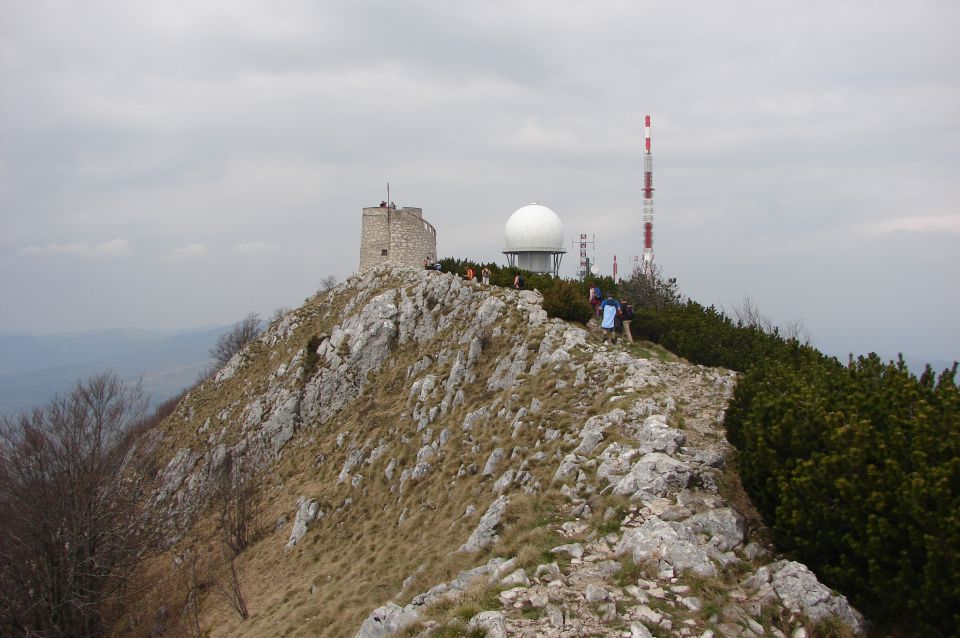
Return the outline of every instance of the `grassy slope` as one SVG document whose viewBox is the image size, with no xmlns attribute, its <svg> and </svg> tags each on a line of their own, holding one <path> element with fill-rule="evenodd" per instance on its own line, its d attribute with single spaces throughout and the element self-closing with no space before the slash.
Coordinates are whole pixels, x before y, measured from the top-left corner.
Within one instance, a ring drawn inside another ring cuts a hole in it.
<svg viewBox="0 0 960 638">
<path fill-rule="evenodd" d="M 482 482 L 479 473 L 455 479 L 462 464 L 476 463 L 479 470 L 494 447 L 533 449 L 540 432 L 534 427 L 523 428 L 517 438 L 510 439 L 509 421 L 491 420 L 470 432 L 477 442 L 466 443 L 460 427 L 466 414 L 482 406 L 528 407 L 534 396 L 545 403 L 536 420 L 538 426 L 566 431 L 594 413 L 615 407 L 585 387 L 555 389 L 557 377 L 552 371 L 524 379 L 513 391 L 487 392 L 486 381 L 497 361 L 518 338 L 525 337 L 534 353 L 544 332 L 542 326 L 527 334 L 528 326 L 510 305 L 498 323 L 504 332 L 490 341 L 475 368 L 477 382 L 464 388 L 466 402 L 431 424 L 435 436 L 446 426 L 454 433 L 441 456 L 432 458 L 433 470 L 421 483 L 407 486 L 402 496 L 391 492 L 383 471 L 392 456 L 397 458 L 399 468 L 412 467 L 423 433 L 416 433 L 407 399 L 413 379 L 406 379 L 409 366 L 425 354 L 433 356 L 446 349 L 467 350 L 468 344 L 458 344 L 459 331 L 447 330 L 426 344 L 403 343 L 374 375 L 361 395 L 328 424 L 304 423 L 263 478 L 265 534 L 238 558 L 241 584 L 251 615 L 245 623 L 211 587 L 201 594 L 200 626 L 212 636 L 352 636 L 368 613 L 390 599 L 402 604 L 418 593 L 494 556 L 520 553 L 524 563 L 536 564 L 556 539 L 550 528 L 558 500 L 550 491 L 538 497 L 515 497 L 507 520 L 513 521 L 501 544 L 479 555 L 455 554 L 493 498 L 490 478 Z M 334 293 L 311 298 L 297 312 L 301 324 L 292 336 L 270 348 L 258 342 L 251 350 L 248 362 L 234 377 L 217 387 L 210 381 L 192 392 L 163 427 L 166 435 L 159 455 L 161 466 L 181 447 L 203 450 L 209 431 L 197 434 L 203 423 L 227 409 L 227 423 L 235 423 L 246 403 L 267 391 L 267 377 L 283 362 L 289 362 L 314 334 L 331 333 L 351 295 L 338 288 Z M 144 573 L 150 588 L 133 614 L 137 626 L 128 635 L 146 635 L 158 609 L 165 606 L 175 619 L 184 605 L 190 569 L 173 567 L 173 558 L 191 548 L 201 556 L 197 572 L 208 578 L 221 572 L 213 566 L 219 553 L 211 517 L 206 516 L 170 552 L 152 562 Z M 349 451 L 347 445 L 337 448 L 336 437 L 346 431 L 348 440 L 391 441 L 391 449 L 373 465 L 360 469 L 366 480 L 357 488 L 335 482 Z M 326 516 L 312 524 L 305 538 L 291 551 L 284 551 L 291 524 L 274 531 L 274 522 L 285 513 L 291 522 L 300 495 L 318 498 Z M 546 489 L 556 465 L 555 461 L 528 468 Z M 443 380 L 456 356 L 449 356 L 444 363 L 429 370 Z M 539 446 L 549 460 L 559 449 L 559 439 Z M 402 592 L 402 580 L 417 572 L 415 582 Z M 462 518 L 468 503 L 479 510 L 472 518 Z M 520 463 L 504 460 L 497 474 Z M 387 280 L 380 287 L 403 285 L 401 280 Z M 643 352 L 670 360 L 669 352 Z M 412 433 L 405 444 L 399 443 L 400 432 Z M 345 498 L 353 498 L 352 506 L 342 507 Z M 397 525 L 403 511 L 407 520 Z"/>
</svg>

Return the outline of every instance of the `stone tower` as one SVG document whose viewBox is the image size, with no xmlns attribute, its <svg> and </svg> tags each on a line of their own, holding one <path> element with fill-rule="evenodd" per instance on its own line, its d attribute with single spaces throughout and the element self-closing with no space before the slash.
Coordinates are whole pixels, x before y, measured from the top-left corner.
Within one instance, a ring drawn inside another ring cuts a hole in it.
<svg viewBox="0 0 960 638">
<path fill-rule="evenodd" d="M 436 259 L 436 231 L 433 226 L 422 218 L 422 209 L 413 207 L 393 208 L 385 206 L 363 208 L 359 273 L 382 264 L 389 264 L 423 267 L 425 258 Z"/>
</svg>

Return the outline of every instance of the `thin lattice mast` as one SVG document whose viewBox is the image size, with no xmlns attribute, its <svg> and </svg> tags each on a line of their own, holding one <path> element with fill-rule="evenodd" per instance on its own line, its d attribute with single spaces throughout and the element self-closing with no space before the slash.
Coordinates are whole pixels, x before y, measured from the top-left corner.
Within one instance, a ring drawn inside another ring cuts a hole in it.
<svg viewBox="0 0 960 638">
<path fill-rule="evenodd" d="M 654 215 L 653 186 L 653 166 L 651 148 L 651 116 L 646 114 L 645 120 L 644 189 L 643 211 L 644 233 L 644 247 L 641 266 L 644 274 L 650 278 L 653 274 L 654 257 L 653 246 L 653 219 Z"/>
<path fill-rule="evenodd" d="M 595 235 L 588 240 L 588 235 L 582 232 L 579 236 L 579 243 L 575 238 L 572 242 L 574 246 L 579 246 L 579 250 L 580 260 L 577 273 L 577 277 L 583 281 L 587 276 L 591 274 L 591 265 L 592 261 L 588 254 L 588 245 L 592 247 L 595 245 Z"/>
</svg>

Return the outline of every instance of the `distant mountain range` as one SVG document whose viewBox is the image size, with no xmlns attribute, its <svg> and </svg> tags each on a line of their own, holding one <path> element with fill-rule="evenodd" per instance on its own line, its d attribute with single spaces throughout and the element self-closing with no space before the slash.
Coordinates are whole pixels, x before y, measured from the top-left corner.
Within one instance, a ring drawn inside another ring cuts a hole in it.
<svg viewBox="0 0 960 638">
<path fill-rule="evenodd" d="M 144 390 L 154 405 L 174 395 L 192 384 L 211 362 L 209 351 L 219 336 L 232 326 L 218 326 L 180 331 L 112 330 L 70 334 L 34 335 L 0 334 L 0 415 L 13 415 L 50 400 L 56 393 L 69 391 L 78 381 L 105 370 L 112 370 L 128 382 L 143 381 Z"/>
</svg>

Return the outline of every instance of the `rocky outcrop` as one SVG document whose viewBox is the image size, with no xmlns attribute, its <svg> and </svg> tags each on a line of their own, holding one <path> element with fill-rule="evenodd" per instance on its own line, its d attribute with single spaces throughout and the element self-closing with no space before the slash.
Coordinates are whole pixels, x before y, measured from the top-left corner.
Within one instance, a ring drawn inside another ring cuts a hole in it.
<svg viewBox="0 0 960 638">
<path fill-rule="evenodd" d="M 834 617 L 860 636 L 864 630 L 862 617 L 840 596 L 827 589 L 802 565 L 780 561 L 761 567 L 736 586 L 720 585 L 766 554 L 748 539 L 744 519 L 720 494 L 718 484 L 729 449 L 718 426 L 735 377 L 730 373 L 685 365 L 632 359 L 622 352 L 596 348 L 592 362 L 578 373 L 584 385 L 591 384 L 590 369 L 613 371 L 623 375 L 620 383 L 609 389 L 610 400 L 623 405 L 583 419 L 580 426 L 566 434 L 544 429 L 541 442 L 561 437 L 567 453 L 554 455 L 551 479 L 569 501 L 563 508 L 571 518 L 555 529 L 571 540 L 550 550 L 563 561 L 524 567 L 513 556 L 489 580 L 502 588 L 499 607 L 474 616 L 467 627 L 483 627 L 497 635 L 538 636 L 667 636 L 800 636 L 817 623 Z M 484 477 L 500 476 L 492 489 L 500 495 L 460 549 L 468 552 L 496 544 L 493 530 L 502 523 L 502 512 L 510 491 L 512 469 L 499 473 L 508 454 L 499 447 L 482 459 Z M 631 505 L 618 521 L 619 532 L 599 532 L 599 526 L 609 529 L 613 512 L 595 511 L 604 494 L 624 497 Z M 522 342 L 502 358 L 497 373 L 506 376 L 524 348 Z M 639 576 L 623 579 L 624 564 L 640 566 Z M 503 417 L 504 433 L 511 432 L 517 419 Z M 422 620 L 424 637 L 437 623 Z M 496 413 L 491 406 L 471 414 L 486 414 Z M 631 393 L 643 394 L 624 403 Z M 783 610 L 770 616 L 771 606 Z"/>
<path fill-rule="evenodd" d="M 285 547 L 286 549 L 290 549 L 298 544 L 305 534 L 310 523 L 318 518 L 323 516 L 319 502 L 315 499 L 308 499 L 305 497 L 300 497 L 296 515 L 289 539 Z"/>
<path fill-rule="evenodd" d="M 403 607 L 391 602 L 377 608 L 365 619 L 356 635 L 356 638 L 380 638 L 391 635 L 411 625 L 420 619 L 424 608 L 445 600 L 455 599 L 465 591 L 470 585 L 495 571 L 504 560 L 495 557 L 483 566 L 461 572 L 454 580 L 440 584 L 423 593 L 413 597 L 412 601 Z"/>
<path fill-rule="evenodd" d="M 509 501 L 506 496 L 499 496 L 489 507 L 468 539 L 459 549 L 459 551 L 475 553 L 495 542 L 499 539 L 497 532 Z"/>
<path fill-rule="evenodd" d="M 431 545 L 421 561 L 475 561 L 480 564 L 409 599 L 409 579 L 376 584 L 376 591 L 399 591 L 393 602 L 377 597 L 355 635 L 370 638 L 410 631 L 426 636 L 443 621 L 424 609 L 439 602 L 451 608 L 470 586 L 497 588 L 483 600 L 494 608 L 462 610 L 461 629 L 513 636 L 782 636 L 832 618 L 862 634 L 863 618 L 800 564 L 777 560 L 758 545 L 744 519 L 721 489 L 730 449 L 723 437 L 723 413 L 736 381 L 734 372 L 638 356 L 599 344 L 583 329 L 545 316 L 540 293 L 481 286 L 451 276 L 417 270 L 375 269 L 309 301 L 285 316 L 182 403 L 173 419 L 190 435 L 172 442 L 153 502 L 169 514 L 173 541 L 202 509 L 227 459 L 236 467 L 287 468 L 280 477 L 265 472 L 293 524 L 290 531 L 261 541 L 287 547 L 282 560 L 297 561 L 323 529 L 326 552 L 364 532 L 366 520 L 350 521 L 349 512 L 422 540 L 431 534 L 410 520 L 427 520 L 453 537 L 441 551 Z M 555 541 L 532 552 L 502 556 L 513 509 L 548 490 L 556 518 L 536 523 Z M 466 494 L 444 521 L 436 514 L 451 494 Z"/>
</svg>

